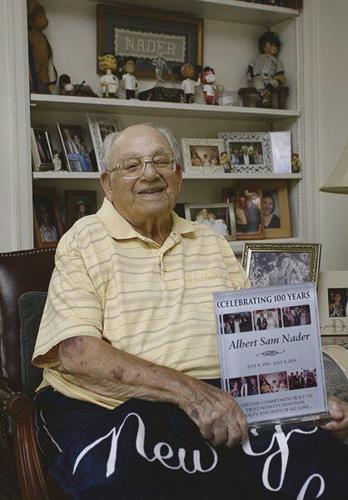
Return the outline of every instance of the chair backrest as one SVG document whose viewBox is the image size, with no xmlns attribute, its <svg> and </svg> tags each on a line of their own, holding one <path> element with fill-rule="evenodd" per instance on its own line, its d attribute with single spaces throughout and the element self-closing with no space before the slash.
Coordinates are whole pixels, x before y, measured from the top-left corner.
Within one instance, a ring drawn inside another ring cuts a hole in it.
<svg viewBox="0 0 348 500">
<path fill-rule="evenodd" d="M 20 321 L 18 307 L 18 303 L 20 296 L 26 292 L 33 291 L 46 292 L 54 266 L 54 259 L 55 249 L 50 248 L 44 249 L 30 250 L 7 253 L 0 253 L 0 375 L 6 377 L 11 388 L 16 391 L 23 390 L 21 372 Z"/>
</svg>

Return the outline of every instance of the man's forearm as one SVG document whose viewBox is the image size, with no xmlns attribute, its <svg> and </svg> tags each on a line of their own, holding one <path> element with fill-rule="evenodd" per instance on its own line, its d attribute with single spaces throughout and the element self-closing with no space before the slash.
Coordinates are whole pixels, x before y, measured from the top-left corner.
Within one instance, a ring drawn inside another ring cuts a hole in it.
<svg viewBox="0 0 348 500">
<path fill-rule="evenodd" d="M 179 399 L 183 397 L 183 392 L 191 378 L 175 370 L 148 361 L 120 350 L 102 340 L 86 336 L 80 336 L 65 340 L 59 346 L 59 357 L 62 371 L 74 376 L 82 387 L 101 395 L 118 399 L 125 400 L 132 397 L 154 401 L 164 401 L 180 405 Z"/>
</svg>

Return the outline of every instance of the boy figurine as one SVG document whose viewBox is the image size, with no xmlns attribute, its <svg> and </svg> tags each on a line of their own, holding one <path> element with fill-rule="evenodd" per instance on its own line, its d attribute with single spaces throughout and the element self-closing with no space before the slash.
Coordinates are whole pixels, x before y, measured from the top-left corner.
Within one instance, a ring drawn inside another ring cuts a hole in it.
<svg viewBox="0 0 348 500">
<path fill-rule="evenodd" d="M 260 54 L 253 63 L 248 66 L 247 75 L 247 80 L 252 83 L 260 96 L 262 105 L 269 106 L 272 104 L 272 93 L 274 89 L 285 83 L 284 70 L 283 64 L 281 62 L 278 58 L 278 54 L 281 48 L 281 43 L 279 37 L 275 32 L 267 31 L 260 37 L 258 42 Z"/>
<path fill-rule="evenodd" d="M 112 54 L 105 54 L 102 56 L 98 56 L 99 65 L 99 69 L 104 73 L 100 78 L 102 97 L 107 98 L 117 98 L 118 84 L 118 79 L 114 73 L 117 69 L 117 62 L 116 57 Z"/>
<path fill-rule="evenodd" d="M 193 65 L 189 63 L 185 63 L 181 68 L 181 72 L 184 79 L 182 82 L 181 87 L 184 92 L 185 98 L 185 103 L 191 104 L 194 103 L 195 91 L 195 87 L 198 87 L 201 82 L 199 77 L 197 81 L 193 79 L 195 75 L 195 69 Z"/>
<path fill-rule="evenodd" d="M 122 68 L 124 72 L 122 79 L 124 83 L 126 92 L 126 99 L 136 99 L 136 90 L 138 86 L 137 80 L 134 74 L 136 67 L 136 59 L 133 57 L 128 57 L 124 60 Z"/>
</svg>

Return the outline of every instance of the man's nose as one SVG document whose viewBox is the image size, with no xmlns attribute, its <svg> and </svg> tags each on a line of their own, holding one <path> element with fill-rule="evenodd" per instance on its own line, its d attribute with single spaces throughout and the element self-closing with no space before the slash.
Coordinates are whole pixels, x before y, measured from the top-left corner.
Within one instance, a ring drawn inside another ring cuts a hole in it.
<svg viewBox="0 0 348 500">
<path fill-rule="evenodd" d="M 150 179 L 155 177 L 159 175 L 157 170 L 153 164 L 151 160 L 148 160 L 144 162 L 144 166 L 143 177 L 150 178 Z"/>
</svg>

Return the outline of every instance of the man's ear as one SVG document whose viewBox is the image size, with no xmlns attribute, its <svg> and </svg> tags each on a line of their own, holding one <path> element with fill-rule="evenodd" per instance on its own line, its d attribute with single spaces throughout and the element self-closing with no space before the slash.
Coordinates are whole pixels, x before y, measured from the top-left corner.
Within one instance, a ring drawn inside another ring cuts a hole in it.
<svg viewBox="0 0 348 500">
<path fill-rule="evenodd" d="M 112 202 L 112 175 L 110 172 L 104 171 L 100 176 L 100 183 L 107 199 Z"/>
</svg>

